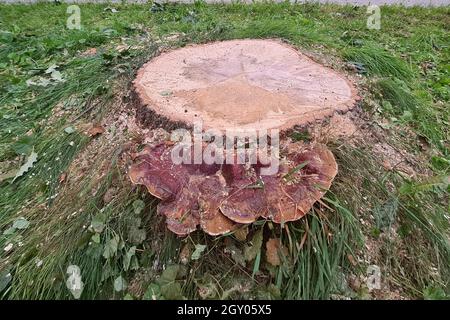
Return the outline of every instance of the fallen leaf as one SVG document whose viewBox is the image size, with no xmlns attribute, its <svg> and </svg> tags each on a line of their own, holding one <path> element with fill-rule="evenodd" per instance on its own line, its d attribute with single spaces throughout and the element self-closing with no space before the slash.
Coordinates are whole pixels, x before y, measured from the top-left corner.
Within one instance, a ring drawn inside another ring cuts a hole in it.
<svg viewBox="0 0 450 320">
<path fill-rule="evenodd" d="M 180 253 L 180 254 L 179 258 L 181 263 L 185 265 L 188 263 L 191 255 L 191 248 L 189 243 L 187 243 L 182 249 Z"/>
<path fill-rule="evenodd" d="M 27 229 L 30 224 L 30 223 L 27 219 L 23 218 L 18 218 L 20 219 L 15 220 L 12 227 L 16 229 Z"/>
<path fill-rule="evenodd" d="M 22 176 L 32 168 L 34 163 L 37 161 L 38 154 L 33 151 L 32 151 L 25 164 L 20 167 L 20 168 L 17 172 L 12 182 L 13 182 L 18 178 Z"/>
<path fill-rule="evenodd" d="M 173 92 L 169 90 L 164 91 L 160 92 L 160 95 L 163 96 L 171 96 Z"/>
<path fill-rule="evenodd" d="M 352 256 L 354 255 L 349 254 L 348 253 L 347 258 L 352 265 L 355 266 L 357 265 L 357 263 L 354 257 Z"/>
<path fill-rule="evenodd" d="M 65 81 L 62 77 L 62 75 L 60 71 L 55 70 L 55 71 L 52 72 L 51 75 L 52 80 L 59 82 L 63 82 Z"/>
<path fill-rule="evenodd" d="M 73 127 L 69 126 L 70 127 L 66 127 L 64 130 L 67 134 L 71 134 L 75 132 L 75 129 Z"/>
<path fill-rule="evenodd" d="M 80 56 L 87 57 L 93 56 L 97 54 L 97 49 L 95 48 L 89 48 L 80 54 L 82 55 Z"/>
<path fill-rule="evenodd" d="M 51 66 L 46 69 L 45 73 L 49 74 L 50 73 L 54 72 L 58 67 L 58 65 L 54 64 L 51 65 Z"/>
<path fill-rule="evenodd" d="M 111 258 L 115 256 L 117 252 L 120 240 L 121 239 L 117 236 L 116 236 L 107 241 L 107 242 L 105 245 L 103 255 L 104 258 L 107 259 Z"/>
<path fill-rule="evenodd" d="M 267 262 L 273 266 L 279 266 L 281 263 L 280 255 L 285 255 L 289 254 L 287 248 L 283 246 L 278 238 L 270 238 L 266 243 L 266 258 Z"/>
<path fill-rule="evenodd" d="M 100 213 L 95 216 L 92 219 L 90 227 L 94 233 L 101 233 L 103 230 L 105 226 L 106 221 L 106 217 L 105 214 L 101 213 Z"/>
<path fill-rule="evenodd" d="M 100 125 L 94 125 L 93 127 L 88 130 L 88 134 L 90 137 L 94 137 L 101 134 L 105 132 L 105 129 Z"/>
<path fill-rule="evenodd" d="M 59 182 L 61 184 L 66 181 L 67 175 L 66 173 L 63 173 L 60 175 Z"/>
<path fill-rule="evenodd" d="M 113 199 L 117 191 L 116 188 L 109 188 L 105 193 L 103 197 L 103 201 L 105 205 L 109 204 Z"/>
<path fill-rule="evenodd" d="M 125 279 L 121 276 L 120 276 L 116 278 L 114 282 L 114 288 L 116 292 L 120 292 L 125 290 L 127 287 L 127 283 Z"/>
<path fill-rule="evenodd" d="M 205 245 L 197 244 L 196 243 L 194 252 L 192 254 L 191 259 L 194 260 L 198 260 L 203 252 L 206 248 L 207 246 Z"/>
</svg>

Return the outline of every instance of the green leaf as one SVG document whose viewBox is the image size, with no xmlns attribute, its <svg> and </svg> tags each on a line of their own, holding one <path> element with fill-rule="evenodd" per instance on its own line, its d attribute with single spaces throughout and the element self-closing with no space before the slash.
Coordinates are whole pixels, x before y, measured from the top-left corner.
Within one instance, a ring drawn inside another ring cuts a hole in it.
<svg viewBox="0 0 450 320">
<path fill-rule="evenodd" d="M 157 282 L 161 286 L 165 285 L 172 282 L 176 280 L 177 276 L 180 271 L 180 265 L 170 265 L 165 269 L 160 278 Z"/>
<path fill-rule="evenodd" d="M 376 225 L 379 230 L 384 230 L 390 227 L 394 222 L 397 215 L 398 208 L 399 202 L 397 198 L 393 197 L 386 201 L 383 205 L 376 207 L 373 213 L 375 218 Z"/>
<path fill-rule="evenodd" d="M 135 227 L 131 227 L 128 234 L 128 240 L 132 243 L 136 245 L 138 245 L 142 243 L 146 238 L 146 233 L 144 229 L 137 228 Z"/>
<path fill-rule="evenodd" d="M 58 65 L 54 64 L 51 65 L 51 66 L 46 69 L 45 73 L 50 74 L 48 73 L 53 73 L 58 67 Z"/>
<path fill-rule="evenodd" d="M 161 287 L 161 293 L 164 297 L 165 299 L 172 300 L 179 300 L 184 298 L 182 294 L 182 288 L 179 282 L 171 282 Z"/>
<path fill-rule="evenodd" d="M 161 298 L 161 290 L 159 285 L 154 283 L 151 283 L 147 289 L 143 297 L 144 300 L 160 300 Z"/>
<path fill-rule="evenodd" d="M 120 292 L 126 290 L 127 286 L 127 282 L 121 275 L 114 280 L 114 288 L 116 292 Z"/>
<path fill-rule="evenodd" d="M 191 260 L 198 260 L 200 257 L 202 253 L 203 253 L 207 246 L 206 245 L 196 244 L 195 247 L 195 249 L 191 256 Z"/>
<path fill-rule="evenodd" d="M 0 272 L 0 293 L 8 286 L 12 279 L 12 276 L 9 270 L 4 270 L 6 271 Z"/>
<path fill-rule="evenodd" d="M 253 244 L 250 246 L 246 246 L 244 250 L 244 256 L 246 260 L 247 261 L 251 261 L 255 259 L 259 253 L 260 253 L 262 244 L 263 236 L 263 228 L 260 229 L 260 230 L 255 233 L 251 242 Z"/>
<path fill-rule="evenodd" d="M 129 270 L 132 257 L 135 255 L 136 247 L 134 246 L 129 249 L 124 257 L 123 263 L 123 267 L 124 271 L 128 271 Z"/>
<path fill-rule="evenodd" d="M 64 82 L 64 78 L 63 80 L 62 75 L 60 71 L 59 71 L 56 70 L 51 73 L 51 78 L 56 81 L 59 82 Z"/>
<path fill-rule="evenodd" d="M 72 127 L 70 126 L 68 127 L 67 127 L 64 129 L 65 133 L 70 134 L 74 133 L 75 131 L 76 130 Z"/>
<path fill-rule="evenodd" d="M 12 227 L 11 227 L 7 229 L 3 232 L 3 235 L 9 235 L 13 234 L 16 230 L 16 228 Z"/>
<path fill-rule="evenodd" d="M 99 233 L 95 233 L 91 238 L 91 239 L 93 242 L 98 244 L 99 242 L 100 244 L 100 235 Z"/>
<path fill-rule="evenodd" d="M 96 233 L 100 233 L 104 230 L 106 219 L 106 215 L 102 213 L 100 213 L 98 214 L 92 218 L 91 224 L 90 226 L 92 230 Z"/>
<path fill-rule="evenodd" d="M 137 215 L 139 215 L 143 210 L 145 206 L 145 203 L 141 200 L 135 200 L 132 205 L 134 210 L 134 213 Z"/>
<path fill-rule="evenodd" d="M 12 147 L 15 152 L 19 155 L 25 155 L 30 154 L 33 150 L 34 140 L 33 136 L 22 136 L 18 141 L 14 143 Z"/>
<path fill-rule="evenodd" d="M 429 285 L 423 291 L 423 296 L 424 300 L 443 300 L 447 298 L 447 296 L 444 290 L 440 287 Z M 1 292 L 1 288 L 0 290 Z"/>
<path fill-rule="evenodd" d="M 22 176 L 32 168 L 34 163 L 37 161 L 38 154 L 33 151 L 32 151 L 25 164 L 20 167 L 14 178 L 12 182 L 13 182 L 18 178 Z"/>
<path fill-rule="evenodd" d="M 120 240 L 121 239 L 117 236 L 115 236 L 107 241 L 107 242 L 104 249 L 103 256 L 106 259 L 108 259 L 112 257 L 116 254 Z"/>
<path fill-rule="evenodd" d="M 124 296 L 123 300 L 134 300 L 134 297 L 128 293 Z"/>
<path fill-rule="evenodd" d="M 20 218 L 15 221 L 14 222 L 12 228 L 18 229 L 20 230 L 28 228 L 28 227 L 30 224 L 30 223 L 27 219 L 23 218 Z"/>
</svg>

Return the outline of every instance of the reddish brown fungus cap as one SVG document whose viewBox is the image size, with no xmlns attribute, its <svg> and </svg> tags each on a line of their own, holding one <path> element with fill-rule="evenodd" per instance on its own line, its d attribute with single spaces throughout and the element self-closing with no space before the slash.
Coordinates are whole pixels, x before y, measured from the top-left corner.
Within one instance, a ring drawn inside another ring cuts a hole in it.
<svg viewBox="0 0 450 320">
<path fill-rule="evenodd" d="M 241 164 L 207 165 L 173 164 L 167 157 L 172 147 L 163 144 L 152 148 L 146 148 L 136 159 L 136 163 L 130 169 L 130 177 L 133 183 L 145 185 L 151 194 L 163 200 L 158 206 L 158 213 L 166 216 L 168 228 L 175 233 L 182 236 L 196 230 L 199 226 L 209 235 L 220 235 L 231 231 L 240 224 L 252 223 L 260 217 L 264 217 L 278 223 L 298 220 L 308 212 L 316 201 L 320 199 L 329 188 L 337 172 L 337 165 L 333 155 L 324 145 L 295 143 L 285 150 L 277 173 L 273 175 L 261 175 L 261 164 L 247 165 Z"/>
</svg>

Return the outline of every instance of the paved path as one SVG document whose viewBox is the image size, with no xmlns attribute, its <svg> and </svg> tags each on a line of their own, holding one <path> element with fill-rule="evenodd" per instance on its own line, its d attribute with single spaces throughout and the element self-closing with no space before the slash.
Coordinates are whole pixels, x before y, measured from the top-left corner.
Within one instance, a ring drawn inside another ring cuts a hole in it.
<svg viewBox="0 0 450 320">
<path fill-rule="evenodd" d="M 412 6 L 416 5 L 423 6 L 450 6 L 450 0 L 298 0 L 297 3 L 312 2 L 327 3 L 344 4 L 365 5 L 372 4 L 377 5 L 390 4 L 401 4 L 407 6 Z M 115 3 L 113 2 L 120 3 L 122 0 L 62 0 L 62 2 L 71 3 L 88 3 L 93 2 L 99 3 L 106 2 Z M 0 3 L 33 3 L 39 0 L 0 0 Z M 205 0 L 209 3 L 229 3 L 234 0 Z M 195 1 L 191 0 L 165 0 L 168 2 L 174 2 L 191 3 Z M 126 0 L 126 2 L 133 3 L 146 3 L 146 0 Z M 243 2 L 246 2 L 250 3 L 254 1 L 250 0 L 240 0 Z M 283 0 L 275 0 L 275 2 L 283 2 Z M 290 0 L 291 2 L 295 2 L 295 0 Z M 53 0 L 47 0 L 50 2 Z M 164 0 L 160 1 L 164 3 Z"/>
</svg>

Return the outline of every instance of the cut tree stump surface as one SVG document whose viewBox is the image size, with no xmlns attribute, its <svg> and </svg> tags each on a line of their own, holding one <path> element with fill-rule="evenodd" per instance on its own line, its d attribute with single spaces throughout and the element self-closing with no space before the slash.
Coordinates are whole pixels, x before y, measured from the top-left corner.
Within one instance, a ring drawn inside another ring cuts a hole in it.
<svg viewBox="0 0 450 320">
<path fill-rule="evenodd" d="M 302 125 L 331 115 L 338 111 L 346 111 L 354 106 L 357 99 L 357 92 L 353 84 L 342 75 L 331 69 L 315 62 L 290 46 L 275 40 L 234 40 L 200 45 L 189 46 L 164 53 L 145 64 L 138 72 L 134 85 L 142 104 L 173 121 L 180 121 L 190 125 L 201 118 L 204 129 L 229 130 L 255 129 L 260 130 L 277 128 L 287 129 L 295 125 Z"/>
</svg>

